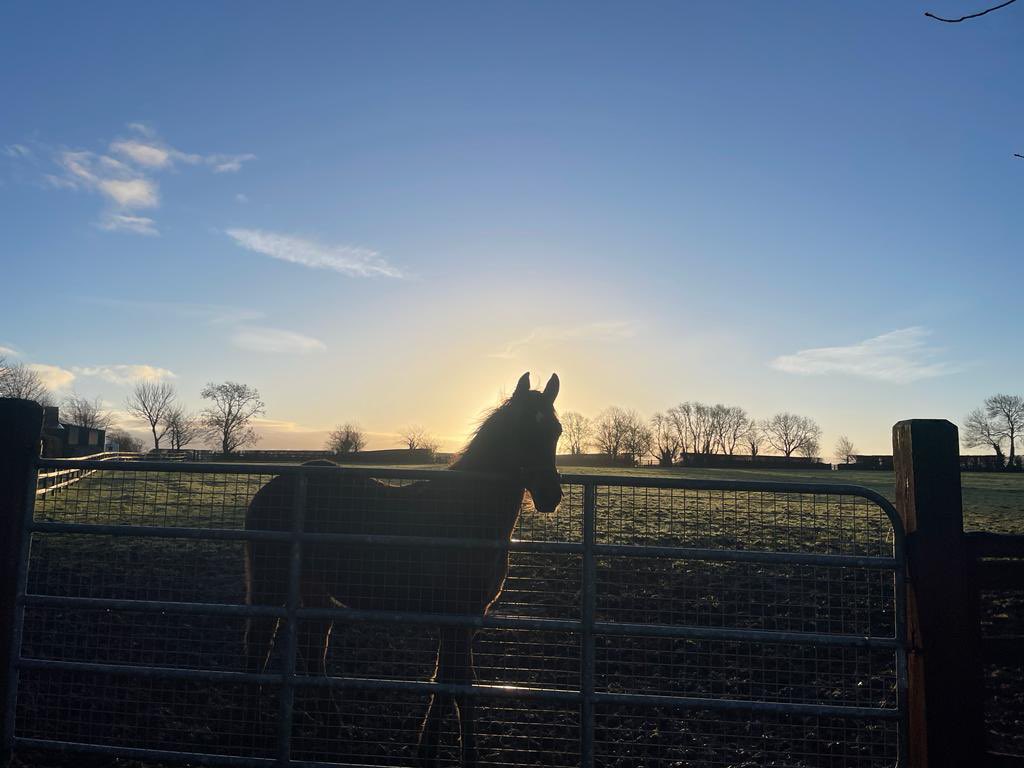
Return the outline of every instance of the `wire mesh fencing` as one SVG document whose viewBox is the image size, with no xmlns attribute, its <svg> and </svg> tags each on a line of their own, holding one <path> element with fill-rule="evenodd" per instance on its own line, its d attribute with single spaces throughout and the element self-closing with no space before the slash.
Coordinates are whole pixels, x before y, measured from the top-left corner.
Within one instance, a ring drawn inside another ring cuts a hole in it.
<svg viewBox="0 0 1024 768">
<path fill-rule="evenodd" d="M 439 764 L 460 765 L 461 739 L 473 738 L 480 764 L 591 766 L 891 766 L 900 762 L 905 744 L 902 537 L 892 506 L 869 491 L 848 487 L 715 482 L 635 476 L 565 475 L 563 503 L 554 513 L 539 513 L 510 479 L 435 470 L 338 469 L 334 467 L 40 460 L 42 470 L 77 468 L 93 472 L 57 494 L 38 496 L 26 534 L 14 740 L 17 749 L 79 749 L 153 760 L 186 759 L 249 765 L 414 765 L 419 755 L 428 701 L 437 696 L 436 755 Z"/>
</svg>

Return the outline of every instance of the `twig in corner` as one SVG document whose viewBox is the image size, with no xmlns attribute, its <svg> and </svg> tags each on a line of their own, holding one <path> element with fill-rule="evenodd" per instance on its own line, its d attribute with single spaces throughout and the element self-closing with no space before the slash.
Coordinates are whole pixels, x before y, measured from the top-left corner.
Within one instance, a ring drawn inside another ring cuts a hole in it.
<svg viewBox="0 0 1024 768">
<path fill-rule="evenodd" d="M 1007 1 L 976 13 L 967 15 L 954 19 L 941 17 L 929 12 L 925 12 L 925 16 L 941 22 L 950 23 L 957 23 L 982 16 L 1016 2 L 1016 0 L 1005 0 Z"/>
</svg>

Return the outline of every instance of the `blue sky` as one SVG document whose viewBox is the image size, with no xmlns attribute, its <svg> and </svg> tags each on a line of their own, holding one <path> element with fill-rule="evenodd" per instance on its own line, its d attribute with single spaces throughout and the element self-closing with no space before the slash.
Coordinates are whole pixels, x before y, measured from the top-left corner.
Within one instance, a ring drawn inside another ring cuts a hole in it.
<svg viewBox="0 0 1024 768">
<path fill-rule="evenodd" d="M 1012 7 L 968 23 L 947 26 L 924 18 L 924 10 L 957 15 L 975 8 L 947 0 L 921 3 L 599 3 L 5 4 L 0 12 L 0 247 L 5 300 L 0 307 L 0 344 L 11 358 L 38 366 L 55 384 L 120 406 L 134 377 L 166 376 L 194 408 L 203 383 L 235 378 L 259 387 L 268 405 L 263 445 L 316 447 L 335 423 L 356 419 L 383 448 L 401 425 L 418 421 L 455 448 L 478 414 L 525 371 L 563 376 L 560 406 L 592 415 L 610 403 L 652 412 L 691 399 L 741 404 L 758 417 L 788 409 L 816 417 L 825 430 L 825 450 L 844 432 L 864 451 L 886 451 L 892 422 L 907 417 L 960 418 L 993 391 L 1024 391 L 1019 335 L 1024 165 L 1024 108 L 1018 77 L 1024 63 L 1024 8 Z"/>
</svg>

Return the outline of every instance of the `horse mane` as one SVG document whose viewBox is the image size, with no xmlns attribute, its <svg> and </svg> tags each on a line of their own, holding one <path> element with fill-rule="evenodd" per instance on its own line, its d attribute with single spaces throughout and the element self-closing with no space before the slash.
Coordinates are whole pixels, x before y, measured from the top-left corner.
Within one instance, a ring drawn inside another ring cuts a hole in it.
<svg viewBox="0 0 1024 768">
<path fill-rule="evenodd" d="M 479 462 L 490 453 L 498 434 L 498 427 L 513 398 L 507 397 L 499 405 L 483 414 L 480 418 L 470 438 L 447 468 L 454 470 L 464 470 L 479 469 Z"/>
</svg>

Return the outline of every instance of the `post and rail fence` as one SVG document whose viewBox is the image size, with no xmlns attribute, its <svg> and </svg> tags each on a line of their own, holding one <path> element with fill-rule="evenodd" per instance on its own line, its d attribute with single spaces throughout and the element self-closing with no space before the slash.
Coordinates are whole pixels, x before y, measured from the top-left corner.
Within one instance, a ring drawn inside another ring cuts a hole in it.
<svg viewBox="0 0 1024 768">
<path fill-rule="evenodd" d="M 563 474 L 564 505 L 552 516 L 525 509 L 511 541 L 500 545 L 465 532 L 414 536 L 309 533 L 298 522 L 288 531 L 247 530 L 241 521 L 249 498 L 273 476 L 296 476 L 304 508 L 307 480 L 333 473 L 348 493 L 365 493 L 369 482 L 401 484 L 436 478 L 438 470 L 339 469 L 328 467 L 38 458 L 42 409 L 29 402 L 0 399 L 0 677 L 3 765 L 16 750 L 72 750 L 148 760 L 234 765 L 301 766 L 405 764 L 411 757 L 407 736 L 427 695 L 471 696 L 477 702 L 478 740 L 492 763 L 570 765 L 765 764 L 936 768 L 1024 764 L 985 751 L 982 655 L 1020 661 L 1017 638 L 980 636 L 977 589 L 1019 584 L 1022 537 L 963 534 L 956 428 L 947 422 L 914 420 L 893 427 L 897 505 L 861 486 L 578 474 Z M 511 564 L 503 595 L 487 616 L 301 605 L 295 592 L 306 547 L 331 542 L 366 547 L 493 549 L 508 553 Z M 241 545 L 270 540 L 290 549 L 288 600 L 279 606 L 245 605 L 238 593 Z M 476 629 L 477 681 L 467 685 L 428 681 L 434 652 L 425 636 L 443 626 Z M 282 631 L 278 666 L 255 672 L 237 667 L 242 622 L 255 617 L 275 619 Z M 298 636 L 311 622 L 335 622 L 332 648 L 339 647 L 325 674 L 309 674 Z M 39 493 L 39 477 L 69 471 L 62 493 Z M 253 722 L 240 703 L 255 698 L 267 705 Z"/>
</svg>

